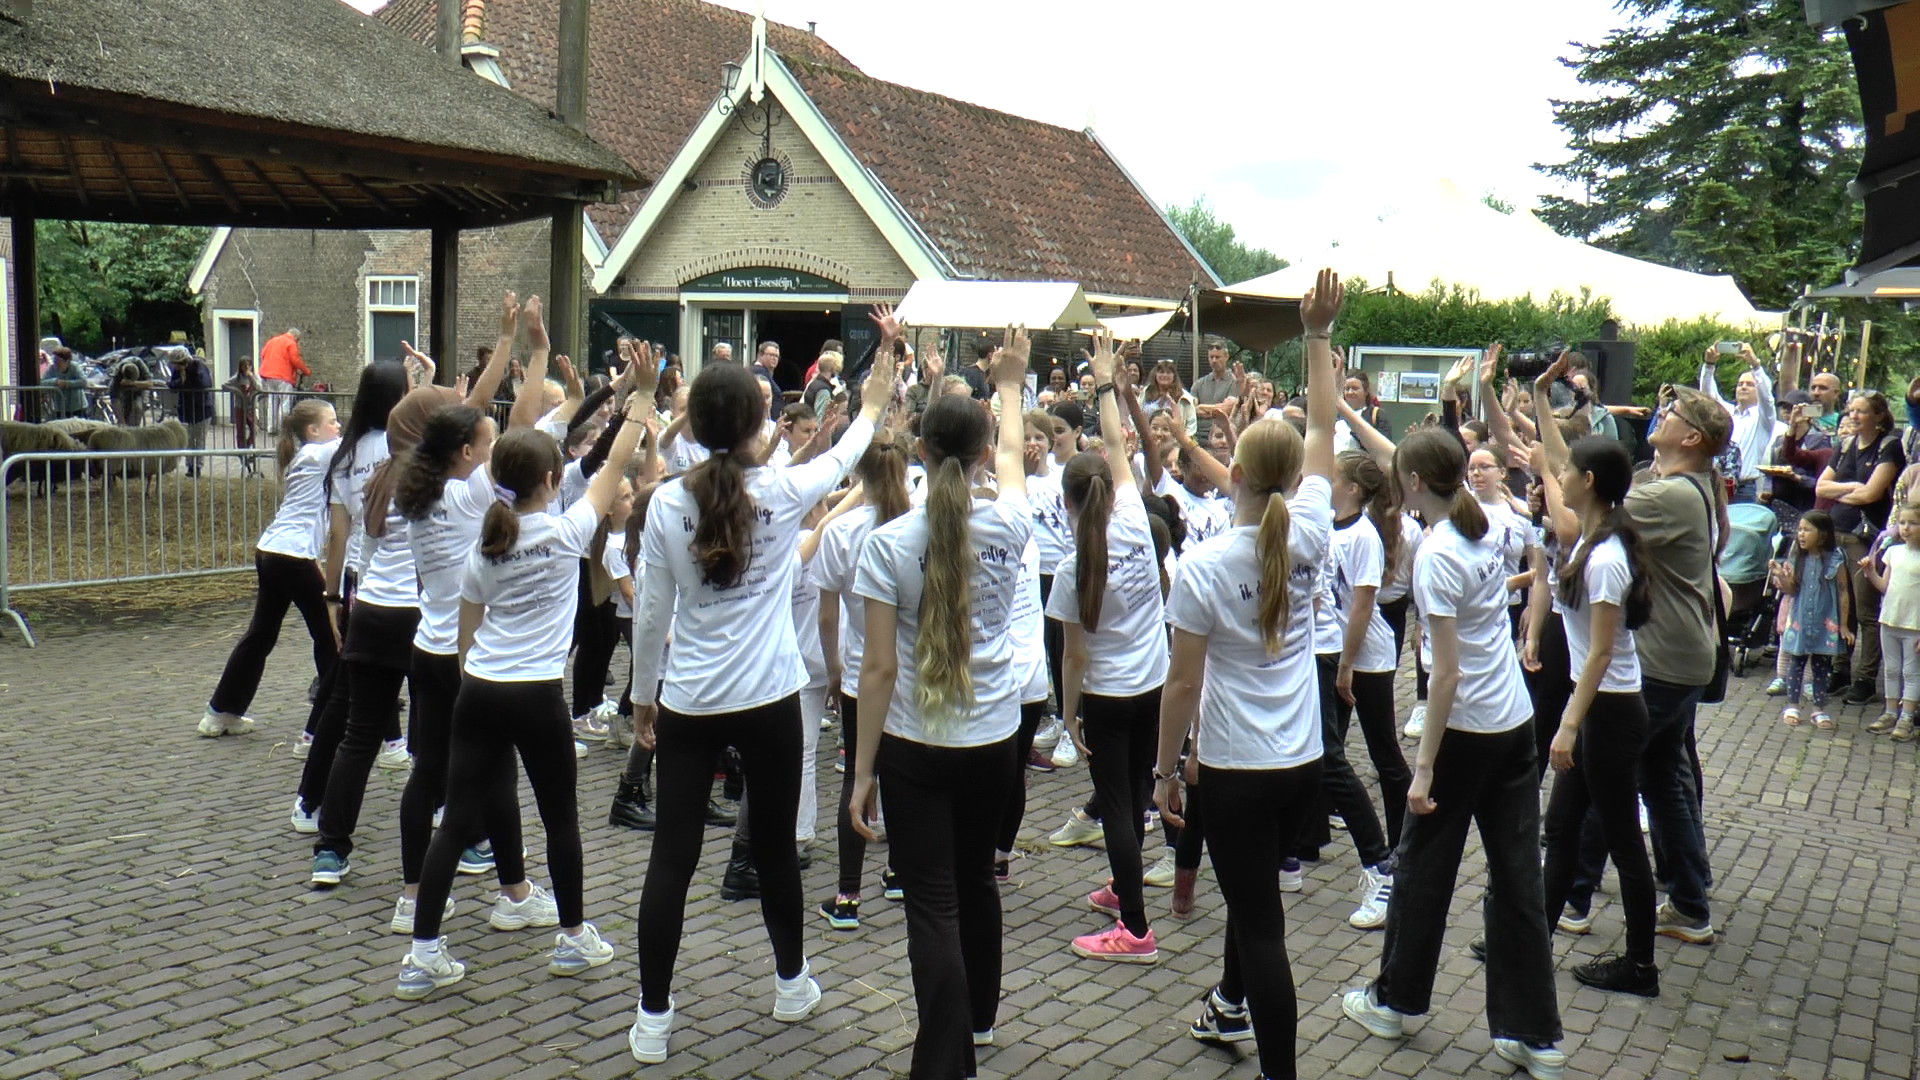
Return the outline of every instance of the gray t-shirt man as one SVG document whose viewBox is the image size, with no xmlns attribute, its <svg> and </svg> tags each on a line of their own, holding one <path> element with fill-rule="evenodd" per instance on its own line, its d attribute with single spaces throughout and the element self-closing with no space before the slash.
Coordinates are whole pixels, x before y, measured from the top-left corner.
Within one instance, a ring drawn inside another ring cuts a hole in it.
<svg viewBox="0 0 1920 1080">
<path fill-rule="evenodd" d="M 1234 397 L 1238 388 L 1228 370 L 1227 352 L 1217 346 L 1209 350 L 1208 359 L 1209 371 L 1194 382 L 1190 390 L 1197 405 L 1219 405 Z M 1211 425 L 1208 417 L 1202 416 L 1198 419 L 1196 436 L 1203 440 L 1210 435 Z"/>
</svg>

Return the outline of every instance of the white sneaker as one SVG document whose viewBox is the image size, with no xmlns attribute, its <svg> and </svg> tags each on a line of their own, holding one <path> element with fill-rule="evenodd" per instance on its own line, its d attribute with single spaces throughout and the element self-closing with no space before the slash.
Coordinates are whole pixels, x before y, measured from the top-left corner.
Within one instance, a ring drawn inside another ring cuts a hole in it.
<svg viewBox="0 0 1920 1080">
<path fill-rule="evenodd" d="M 670 997 L 668 1010 L 665 1014 L 657 1015 L 647 1013 L 641 1005 L 636 1008 L 636 1020 L 629 1030 L 629 1046 L 633 1057 L 639 1062 L 651 1064 L 663 1063 L 667 1057 L 668 1038 L 675 1014 L 674 1000 Z"/>
<path fill-rule="evenodd" d="M 1427 709 L 1425 704 L 1416 704 L 1410 714 L 1409 718 L 1403 728 L 1403 736 L 1412 739 L 1420 739 L 1423 735 Z"/>
<path fill-rule="evenodd" d="M 1586 915 L 1581 915 L 1569 906 L 1564 907 L 1557 921 L 1557 928 L 1564 932 L 1577 935 L 1590 934 L 1593 920 L 1593 914 L 1591 908 Z"/>
<path fill-rule="evenodd" d="M 1171 887 L 1174 881 L 1176 870 L 1173 851 L 1166 850 L 1155 864 L 1143 874 L 1143 884 L 1155 887 Z"/>
<path fill-rule="evenodd" d="M 1342 999 L 1343 1012 L 1376 1036 L 1386 1038 L 1401 1038 L 1404 1032 L 1402 1015 L 1389 1008 L 1379 1004 L 1375 998 L 1373 986 L 1369 985 L 1364 988 L 1347 992 Z"/>
<path fill-rule="evenodd" d="M 387 770 L 403 770 L 412 768 L 412 760 L 406 741 L 402 739 L 384 742 L 374 762 L 379 768 Z"/>
<path fill-rule="evenodd" d="M 318 821 L 319 813 L 317 809 L 311 813 L 303 812 L 301 795 L 296 794 L 292 807 L 290 822 L 294 832 L 302 834 L 316 834 L 318 830 Z"/>
<path fill-rule="evenodd" d="M 196 729 L 198 734 L 204 737 L 245 734 L 253 730 L 254 720 L 248 717 L 227 713 L 218 713 L 209 708 L 199 722 Z"/>
<path fill-rule="evenodd" d="M 489 925 L 496 930 L 514 931 L 530 927 L 554 927 L 560 925 L 556 902 L 548 891 L 537 885 L 531 885 L 526 899 L 516 902 L 503 892 L 498 895 L 489 918 Z"/>
<path fill-rule="evenodd" d="M 291 747 L 291 755 L 296 760 L 305 760 L 308 756 L 314 741 L 312 734 L 303 730 L 296 738 Z"/>
<path fill-rule="evenodd" d="M 1278 874 L 1278 889 L 1284 893 L 1297 893 L 1303 890 L 1305 877 L 1304 866 L 1295 859 L 1290 868 L 1284 860 Z"/>
<path fill-rule="evenodd" d="M 1077 764 L 1080 759 L 1079 753 L 1072 740 L 1064 735 L 1058 739 L 1053 751 L 1051 759 L 1057 768 L 1070 768 Z"/>
<path fill-rule="evenodd" d="M 1032 746 L 1043 750 L 1055 748 L 1064 734 L 1064 724 L 1058 716 L 1047 716 L 1036 731 Z"/>
<path fill-rule="evenodd" d="M 776 992 L 773 1017 L 781 1022 L 794 1023 L 804 1019 L 813 1012 L 821 999 L 821 991 L 816 981 L 810 977 L 810 963 L 805 963 L 799 976 L 792 980 L 781 979 L 776 973 Z"/>
<path fill-rule="evenodd" d="M 426 997 L 433 989 L 457 983 L 465 976 L 465 966 L 447 955 L 445 948 L 446 938 L 436 940 L 431 956 L 418 956 L 420 945 L 417 941 L 403 959 L 402 969 L 394 995 L 402 1000 L 416 1000 Z"/>
<path fill-rule="evenodd" d="M 1494 1038 L 1493 1048 L 1497 1056 L 1524 1069 L 1533 1080 L 1560 1080 L 1564 1075 L 1566 1060 L 1565 1054 L 1554 1047 L 1536 1049 L 1519 1040 Z"/>
<path fill-rule="evenodd" d="M 409 936 L 413 935 L 417 901 L 403 896 L 397 899 L 395 910 L 388 927 L 392 933 Z M 443 919 L 451 918 L 455 911 L 455 901 L 450 897 L 446 900 L 443 910 Z"/>
<path fill-rule="evenodd" d="M 1355 928 L 1366 930 L 1378 929 L 1385 925 L 1393 887 L 1391 876 L 1381 874 L 1370 868 L 1362 868 L 1362 879 L 1361 900 L 1358 909 L 1349 916 L 1348 923 Z"/>
<path fill-rule="evenodd" d="M 1086 816 L 1083 809 L 1077 807 L 1071 814 L 1066 823 L 1049 835 L 1049 841 L 1053 846 L 1068 847 L 1086 845 L 1099 841 L 1104 836 L 1102 825 Z"/>
<path fill-rule="evenodd" d="M 1160 818 L 1159 810 L 1150 808 L 1145 811 L 1144 832 L 1151 834 L 1157 830 Z"/>
<path fill-rule="evenodd" d="M 590 711 L 588 714 L 574 718 L 572 725 L 573 735 L 580 740 L 594 742 L 603 742 L 608 740 L 610 733 L 609 726 Z"/>
<path fill-rule="evenodd" d="M 554 947 L 550 954 L 549 972 L 559 975 L 575 975 L 610 962 L 616 954 L 613 946 L 602 939 L 594 924 L 583 923 L 580 935 L 574 936 L 562 932 L 557 934 Z"/>
<path fill-rule="evenodd" d="M 574 742 L 574 750 L 576 759 L 583 759 L 589 755 L 590 747 L 585 743 L 576 739 Z"/>
</svg>

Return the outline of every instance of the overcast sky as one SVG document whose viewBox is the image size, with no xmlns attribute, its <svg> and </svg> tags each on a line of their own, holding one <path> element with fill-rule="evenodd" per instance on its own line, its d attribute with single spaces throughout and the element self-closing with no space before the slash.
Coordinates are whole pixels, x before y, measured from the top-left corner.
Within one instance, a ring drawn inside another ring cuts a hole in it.
<svg viewBox="0 0 1920 1080">
<path fill-rule="evenodd" d="M 829 43 L 873 76 L 1076 129 L 1089 122 L 1156 201 L 1182 203 L 1204 194 L 1247 241 L 1288 256 L 1337 238 L 1340 222 L 1389 210 L 1404 193 L 1450 178 L 1471 195 L 1489 191 L 1526 207 L 1556 186 L 1529 166 L 1565 157 L 1565 136 L 1553 123 L 1549 99 L 1583 96 L 1583 90 L 1556 58 L 1573 53 L 1568 41 L 1595 41 L 1626 20 L 1608 0 L 1481 0 L 1469 5 L 1416 0 L 1333 3 L 1298 0 L 1182 0 L 1175 4 L 998 0 L 905 4 L 889 0 L 766 0 L 768 18 L 802 27 L 812 20 Z M 732 0 L 727 5 L 752 12 L 757 0 Z M 384 0 L 349 0 L 365 10 Z"/>
</svg>

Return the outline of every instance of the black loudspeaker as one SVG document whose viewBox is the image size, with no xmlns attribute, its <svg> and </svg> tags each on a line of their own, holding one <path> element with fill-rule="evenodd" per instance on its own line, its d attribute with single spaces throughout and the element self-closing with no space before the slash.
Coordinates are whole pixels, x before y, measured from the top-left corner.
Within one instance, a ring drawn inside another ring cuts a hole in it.
<svg viewBox="0 0 1920 1080">
<path fill-rule="evenodd" d="M 1607 340 L 1580 342 L 1578 350 L 1587 357 L 1598 376 L 1600 400 L 1610 405 L 1624 405 L 1633 404 L 1632 396 L 1634 383 L 1636 342 L 1631 341 Z"/>
</svg>

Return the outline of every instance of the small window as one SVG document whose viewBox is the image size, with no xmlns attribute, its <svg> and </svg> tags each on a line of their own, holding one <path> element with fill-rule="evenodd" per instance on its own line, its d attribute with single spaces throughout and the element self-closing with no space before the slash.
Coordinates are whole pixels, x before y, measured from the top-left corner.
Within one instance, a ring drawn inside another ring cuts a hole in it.
<svg viewBox="0 0 1920 1080">
<path fill-rule="evenodd" d="M 368 308 L 373 309 L 402 309 L 417 310 L 418 302 L 417 292 L 418 278 L 402 278 L 369 278 L 368 283 Z"/>
<path fill-rule="evenodd" d="M 417 342 L 418 316 L 418 278 L 411 275 L 367 278 L 365 317 L 366 363 L 402 359 L 401 341 Z"/>
</svg>

